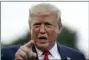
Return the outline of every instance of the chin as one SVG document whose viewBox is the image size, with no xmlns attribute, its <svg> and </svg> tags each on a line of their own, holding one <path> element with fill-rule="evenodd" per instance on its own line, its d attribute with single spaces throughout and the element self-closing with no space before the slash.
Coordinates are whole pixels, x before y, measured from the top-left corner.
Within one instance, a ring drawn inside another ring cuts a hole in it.
<svg viewBox="0 0 89 60">
<path fill-rule="evenodd" d="M 37 44 L 37 48 L 41 50 L 49 50 L 49 47 L 50 45 L 46 43 L 47 44 Z"/>
</svg>

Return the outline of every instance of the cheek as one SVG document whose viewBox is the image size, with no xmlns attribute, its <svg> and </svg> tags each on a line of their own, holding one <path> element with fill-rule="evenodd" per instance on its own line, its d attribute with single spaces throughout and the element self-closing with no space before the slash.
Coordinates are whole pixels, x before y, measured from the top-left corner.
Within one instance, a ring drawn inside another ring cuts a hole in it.
<svg viewBox="0 0 89 60">
<path fill-rule="evenodd" d="M 52 29 L 50 29 L 49 32 L 51 36 L 54 35 L 54 37 L 57 33 L 58 32 L 54 29 L 56 28 Z"/>
<path fill-rule="evenodd" d="M 51 29 L 49 32 L 48 38 L 49 36 L 48 41 L 48 42 L 50 46 L 54 45 L 55 42 L 57 37 L 57 33 L 55 29 Z"/>
<path fill-rule="evenodd" d="M 52 40 L 56 40 L 57 36 L 57 32 L 55 28 L 50 30 L 49 31 L 49 39 Z"/>
<path fill-rule="evenodd" d="M 35 30 L 33 29 L 31 29 L 31 38 L 33 39 L 34 38 L 36 34 L 35 35 Z"/>
<path fill-rule="evenodd" d="M 31 31 L 31 38 L 34 39 L 37 37 L 38 29 L 36 29 L 32 28 Z"/>
</svg>

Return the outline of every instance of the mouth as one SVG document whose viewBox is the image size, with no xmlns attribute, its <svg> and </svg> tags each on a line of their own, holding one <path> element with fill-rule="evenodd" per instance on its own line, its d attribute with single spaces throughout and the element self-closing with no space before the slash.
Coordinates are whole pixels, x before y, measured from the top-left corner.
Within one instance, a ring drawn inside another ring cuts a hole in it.
<svg viewBox="0 0 89 60">
<path fill-rule="evenodd" d="M 38 38 L 41 40 L 47 40 L 47 38 L 48 37 L 42 36 Z"/>
</svg>

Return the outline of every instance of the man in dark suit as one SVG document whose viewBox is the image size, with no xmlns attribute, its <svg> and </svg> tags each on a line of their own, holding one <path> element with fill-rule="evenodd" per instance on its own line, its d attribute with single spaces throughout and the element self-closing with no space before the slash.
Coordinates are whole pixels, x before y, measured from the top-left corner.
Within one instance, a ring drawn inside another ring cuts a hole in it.
<svg viewBox="0 0 89 60">
<path fill-rule="evenodd" d="M 31 60 L 32 57 L 34 57 L 34 59 L 41 60 L 85 60 L 85 58 L 83 54 L 71 48 L 67 47 L 64 46 L 57 43 L 56 39 L 58 35 L 60 35 L 62 29 L 61 18 L 61 14 L 59 9 L 54 6 L 50 4 L 44 3 L 40 4 L 39 4 L 32 7 L 29 11 L 30 12 L 29 15 L 29 25 L 31 36 L 31 38 L 32 40 L 25 44 L 26 45 L 12 47 L 4 48 L 3 48 L 2 52 L 3 56 L 2 54 L 2 60 L 8 59 L 9 60 L 14 60 L 12 59 L 19 60 L 28 60 L 30 57 L 30 60 Z"/>
</svg>

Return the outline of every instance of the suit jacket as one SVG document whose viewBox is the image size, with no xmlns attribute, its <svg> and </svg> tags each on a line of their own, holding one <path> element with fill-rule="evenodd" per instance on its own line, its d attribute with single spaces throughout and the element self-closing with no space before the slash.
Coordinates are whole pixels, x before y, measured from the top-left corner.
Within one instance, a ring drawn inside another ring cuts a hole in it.
<svg viewBox="0 0 89 60">
<path fill-rule="evenodd" d="M 85 60 L 85 58 L 83 54 L 81 53 L 80 52 L 68 47 L 66 47 L 62 45 L 57 44 L 58 51 L 61 56 L 61 60 Z M 1 60 L 14 60 L 15 54 L 18 49 L 21 45 L 15 45 L 17 46 L 13 46 L 2 48 L 1 51 Z M 35 47 L 33 45 L 32 50 L 32 51 L 37 53 Z M 38 60 L 38 57 L 36 57 L 35 60 Z M 32 60 L 32 59 L 31 58 L 31 60 Z M 54 60 L 55 60 L 55 59 L 54 58 Z"/>
</svg>

